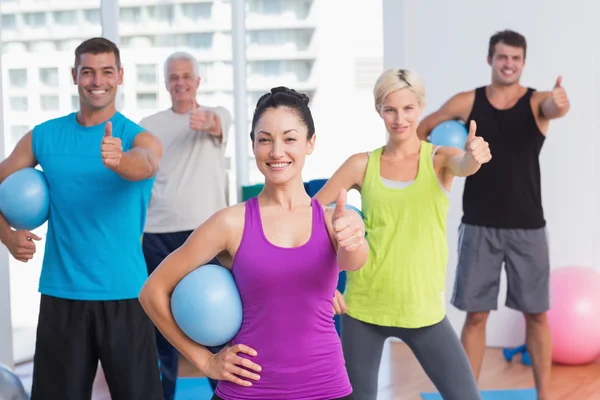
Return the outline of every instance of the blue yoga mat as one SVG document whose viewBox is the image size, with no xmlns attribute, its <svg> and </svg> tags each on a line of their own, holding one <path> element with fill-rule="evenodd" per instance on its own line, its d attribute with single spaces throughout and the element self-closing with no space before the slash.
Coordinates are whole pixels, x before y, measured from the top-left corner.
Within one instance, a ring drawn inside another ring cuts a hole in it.
<svg viewBox="0 0 600 400">
<path fill-rule="evenodd" d="M 536 389 L 515 389 L 513 390 L 487 390 L 481 392 L 482 400 L 537 400 Z M 421 393 L 423 400 L 443 400 L 439 393 Z"/>
<path fill-rule="evenodd" d="M 213 391 L 207 378 L 187 377 L 189 378 L 178 378 L 176 386 L 175 400 L 210 400 L 213 395 Z"/>
</svg>

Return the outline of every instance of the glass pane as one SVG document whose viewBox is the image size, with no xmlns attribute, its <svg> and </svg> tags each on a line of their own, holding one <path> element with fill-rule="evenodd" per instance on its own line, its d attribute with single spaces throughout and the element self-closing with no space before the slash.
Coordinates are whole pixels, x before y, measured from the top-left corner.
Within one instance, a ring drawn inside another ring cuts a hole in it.
<svg viewBox="0 0 600 400">
<path fill-rule="evenodd" d="M 137 76 L 138 82 L 146 84 L 155 84 L 158 82 L 157 75 L 157 68 L 158 68 L 157 64 L 140 64 L 136 66 L 137 68 Z"/>
<path fill-rule="evenodd" d="M 8 76 L 9 80 L 8 85 L 14 88 L 23 88 L 27 87 L 28 83 L 28 74 L 26 68 L 20 68 L 16 69 L 10 69 L 8 72 Z"/>
<path fill-rule="evenodd" d="M 20 139 L 37 125 L 47 120 L 66 115 L 78 108 L 77 88 L 73 84 L 70 70 L 74 62 L 74 50 L 84 39 L 101 35 L 100 16 L 99 9 L 101 0 L 9 0 L 1 0 L 2 28 L 0 35 L 2 42 L 2 70 L 4 149 L 1 159 L 11 153 Z M 46 224 L 34 231 L 43 241 L 37 243 L 37 250 L 34 258 L 24 265 L 10 257 L 9 267 L 11 282 L 11 308 L 13 332 L 13 347 L 16 363 L 30 360 L 34 351 L 39 305 L 38 286 L 44 252 Z"/>
<path fill-rule="evenodd" d="M 10 106 L 10 110 L 12 111 L 19 112 L 27 112 L 28 110 L 28 98 L 25 96 L 11 96 L 9 99 Z"/>
<path fill-rule="evenodd" d="M 58 67 L 53 67 L 49 68 L 39 68 L 39 75 L 40 83 L 45 86 L 52 87 L 58 87 L 59 82 Z"/>
<path fill-rule="evenodd" d="M 40 106 L 42 111 L 59 111 L 59 96 L 53 95 L 43 95 L 41 96 L 40 97 Z"/>
<path fill-rule="evenodd" d="M 137 93 L 137 104 L 139 108 L 144 109 L 148 109 L 153 110 L 157 108 L 158 104 L 158 97 L 156 93 Z"/>
</svg>

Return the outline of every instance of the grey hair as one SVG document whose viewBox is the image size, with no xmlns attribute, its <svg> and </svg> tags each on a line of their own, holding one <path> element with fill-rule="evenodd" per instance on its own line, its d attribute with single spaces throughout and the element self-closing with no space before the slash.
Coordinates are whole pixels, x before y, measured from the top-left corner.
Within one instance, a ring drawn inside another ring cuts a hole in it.
<svg viewBox="0 0 600 400">
<path fill-rule="evenodd" d="M 192 55 L 186 52 L 179 51 L 172 54 L 165 60 L 164 65 L 164 74 L 165 82 L 169 81 L 168 80 L 168 69 L 171 62 L 181 60 L 191 61 L 195 77 L 199 77 L 199 67 L 197 59 Z"/>
</svg>

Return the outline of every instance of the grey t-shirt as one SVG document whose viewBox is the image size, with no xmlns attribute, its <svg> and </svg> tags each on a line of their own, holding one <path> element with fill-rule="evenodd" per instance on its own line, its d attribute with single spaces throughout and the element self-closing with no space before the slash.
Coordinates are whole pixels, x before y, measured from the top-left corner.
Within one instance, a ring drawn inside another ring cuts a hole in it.
<svg viewBox="0 0 600 400">
<path fill-rule="evenodd" d="M 201 106 L 200 110 L 209 110 L 215 112 L 220 119 L 223 138 L 217 138 L 205 132 L 193 131 L 189 125 L 189 114 L 178 114 L 168 109 L 142 119 L 140 125 L 159 138 L 163 146 L 163 155 L 155 181 L 148 209 L 144 233 L 165 233 L 192 230 L 199 226 L 219 210 L 227 207 L 227 178 L 225 168 L 225 150 L 232 119 L 231 115 L 224 107 L 206 107 Z"/>
</svg>

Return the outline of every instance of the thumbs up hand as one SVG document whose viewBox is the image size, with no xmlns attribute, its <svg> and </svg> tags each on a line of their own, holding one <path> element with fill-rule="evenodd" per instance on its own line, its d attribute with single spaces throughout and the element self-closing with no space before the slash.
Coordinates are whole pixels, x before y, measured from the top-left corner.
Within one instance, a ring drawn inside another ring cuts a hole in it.
<svg viewBox="0 0 600 400">
<path fill-rule="evenodd" d="M 123 152 L 121 139 L 116 137 L 112 137 L 112 124 L 110 121 L 105 124 L 105 130 L 101 145 L 101 156 L 103 164 L 110 169 L 115 169 L 119 166 Z"/>
<path fill-rule="evenodd" d="M 568 98 L 565 90 L 562 86 L 562 78 L 563 77 L 559 76 L 556 81 L 555 85 L 551 93 L 552 98 L 558 109 L 562 110 L 563 109 L 568 108 L 569 104 Z"/>
<path fill-rule="evenodd" d="M 469 132 L 465 145 L 465 149 L 466 153 L 470 155 L 478 164 L 483 164 L 489 162 L 491 159 L 491 153 L 489 148 L 489 144 L 481 137 L 476 137 L 476 130 L 477 128 L 475 120 L 471 120 Z"/>
<path fill-rule="evenodd" d="M 193 101 L 192 109 L 190 112 L 190 119 L 189 124 L 191 129 L 195 131 L 200 131 L 204 130 L 207 120 L 207 113 L 199 109 L 196 102 Z"/>
<path fill-rule="evenodd" d="M 350 252 L 359 249 L 362 245 L 365 239 L 364 240 L 365 227 L 362 219 L 357 212 L 345 208 L 347 193 L 345 189 L 341 189 L 338 196 L 332 218 L 332 222 L 334 237 L 338 244 L 338 248 L 342 248 L 346 251 Z"/>
</svg>

